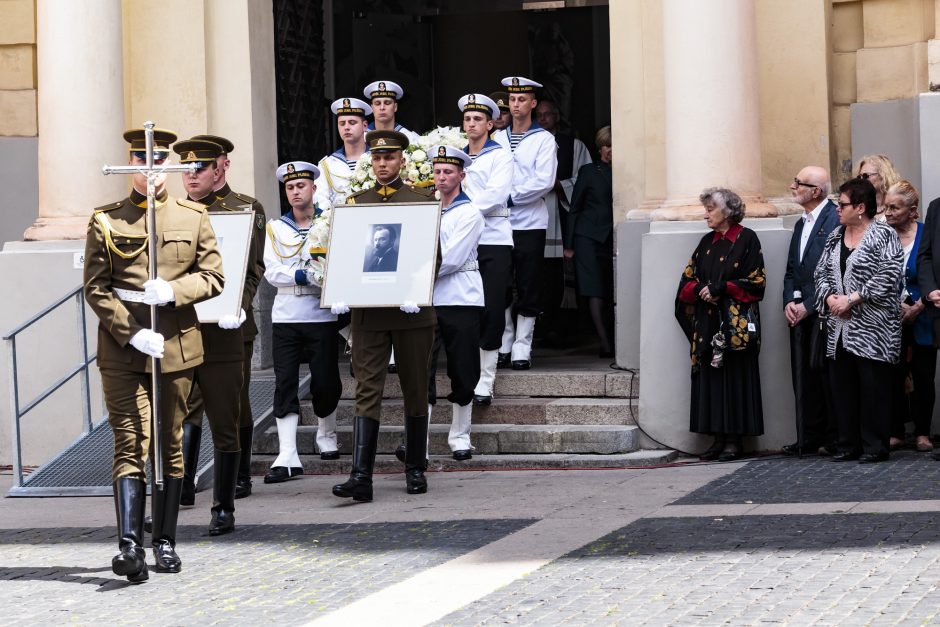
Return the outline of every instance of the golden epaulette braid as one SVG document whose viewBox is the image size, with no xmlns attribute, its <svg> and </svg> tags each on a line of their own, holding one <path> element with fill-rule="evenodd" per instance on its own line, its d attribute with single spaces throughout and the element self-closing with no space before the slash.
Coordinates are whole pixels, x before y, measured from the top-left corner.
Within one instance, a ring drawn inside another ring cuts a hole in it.
<svg viewBox="0 0 940 627">
<path fill-rule="evenodd" d="M 206 208 L 204 204 L 186 199 L 178 198 L 176 201 L 178 205 L 185 207 L 197 212 L 204 212 Z"/>
<path fill-rule="evenodd" d="M 148 235 L 130 234 L 122 233 L 113 229 L 105 214 L 107 210 L 95 212 L 94 217 L 100 227 L 107 246 L 109 251 L 124 259 L 130 259 L 134 258 L 144 251 L 148 244 Z M 112 234 L 122 238 L 143 240 L 141 246 L 135 250 L 128 252 L 121 251 L 116 245 L 113 240 Z"/>
</svg>

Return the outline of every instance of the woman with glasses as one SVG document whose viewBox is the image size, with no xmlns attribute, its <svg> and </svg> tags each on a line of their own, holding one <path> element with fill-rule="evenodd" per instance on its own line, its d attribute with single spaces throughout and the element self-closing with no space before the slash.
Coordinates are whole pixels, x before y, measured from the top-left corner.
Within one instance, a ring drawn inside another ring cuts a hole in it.
<svg viewBox="0 0 940 627">
<path fill-rule="evenodd" d="M 896 230 L 876 218 L 876 188 L 865 178 L 854 178 L 841 185 L 837 210 L 841 224 L 829 236 L 815 271 L 817 305 L 821 314 L 827 316 L 827 357 L 832 360 L 829 370 L 834 412 L 838 431 L 838 453 L 831 459 L 838 461 L 880 462 L 888 459 L 891 416 L 891 387 L 893 364 L 898 362 L 901 340 L 899 301 L 898 297 L 904 254 Z"/>
<path fill-rule="evenodd" d="M 900 300 L 902 329 L 900 361 L 896 369 L 893 383 L 891 432 L 890 445 L 891 449 L 900 448 L 904 444 L 906 422 L 914 422 L 915 447 L 918 452 L 931 452 L 933 448 L 929 435 L 935 400 L 934 380 L 936 372 L 937 350 L 933 345 L 933 326 L 927 315 L 922 315 L 925 308 L 918 280 L 917 251 L 924 228 L 918 221 L 919 194 L 908 181 L 901 181 L 890 187 L 886 195 L 886 222 L 897 231 L 904 254 L 904 270 Z"/>
<path fill-rule="evenodd" d="M 734 461 L 742 456 L 742 437 L 763 435 L 762 401 L 758 363 L 759 346 L 759 302 L 763 297 L 766 284 L 766 273 L 759 239 L 755 232 L 740 225 L 745 213 L 745 204 L 735 192 L 723 188 L 711 188 L 703 191 L 699 198 L 705 210 L 704 216 L 710 231 L 701 239 L 682 275 L 675 303 L 675 315 L 691 346 L 691 384 L 690 431 L 714 436 L 713 445 L 699 457 L 704 460 Z"/>
<path fill-rule="evenodd" d="M 885 221 L 885 195 L 890 187 L 902 179 L 890 159 L 886 155 L 874 154 L 865 156 L 860 160 L 856 176 L 869 181 L 874 186 L 876 193 L 876 220 Z"/>
</svg>

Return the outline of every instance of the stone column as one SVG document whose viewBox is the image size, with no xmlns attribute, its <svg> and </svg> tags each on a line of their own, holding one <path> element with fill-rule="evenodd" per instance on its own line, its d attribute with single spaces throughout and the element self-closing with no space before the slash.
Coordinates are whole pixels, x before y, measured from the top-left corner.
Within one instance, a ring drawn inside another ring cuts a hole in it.
<svg viewBox="0 0 940 627">
<path fill-rule="evenodd" d="M 127 193 L 128 182 L 124 176 L 105 177 L 100 173 L 103 164 L 124 164 L 126 160 L 126 145 L 123 141 L 124 119 L 121 0 L 44 0 L 37 3 L 38 143 L 39 218 L 23 235 L 26 240 L 84 239 L 89 215 L 94 207 L 119 199 Z"/>
<path fill-rule="evenodd" d="M 628 219 L 675 220 L 699 220 L 703 216 L 698 196 L 705 187 L 722 186 L 733 189 L 746 201 L 748 217 L 776 216 L 778 211 L 761 197 L 761 163 L 755 10 L 753 0 L 664 0 L 662 6 L 665 103 L 666 199 L 654 207 L 642 207 L 630 212 Z"/>
</svg>

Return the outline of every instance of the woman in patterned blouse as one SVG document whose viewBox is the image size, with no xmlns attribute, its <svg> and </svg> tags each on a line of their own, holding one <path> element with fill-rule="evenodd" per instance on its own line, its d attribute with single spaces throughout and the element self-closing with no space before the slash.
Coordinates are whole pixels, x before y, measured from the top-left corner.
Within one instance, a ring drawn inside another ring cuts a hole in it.
<svg viewBox="0 0 940 627">
<path fill-rule="evenodd" d="M 830 234 L 815 271 L 817 308 L 827 319 L 827 357 L 832 360 L 829 370 L 833 401 L 839 437 L 838 452 L 832 460 L 874 463 L 888 459 L 891 412 L 892 365 L 898 362 L 901 340 L 899 291 L 904 253 L 895 229 L 876 219 L 876 189 L 867 179 L 857 178 L 842 184 L 837 208 L 841 225 Z"/>
</svg>

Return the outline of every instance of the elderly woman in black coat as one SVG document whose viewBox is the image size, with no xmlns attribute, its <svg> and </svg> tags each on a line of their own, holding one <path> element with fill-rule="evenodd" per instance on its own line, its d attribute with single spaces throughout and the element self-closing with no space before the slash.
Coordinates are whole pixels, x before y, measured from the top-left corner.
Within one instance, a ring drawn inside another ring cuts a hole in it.
<svg viewBox="0 0 940 627">
<path fill-rule="evenodd" d="M 727 188 L 709 188 L 699 196 L 705 211 L 705 220 L 711 230 L 699 242 L 681 277 L 676 302 L 676 318 L 691 344 L 691 431 L 712 435 L 715 441 L 700 459 L 726 461 L 738 459 L 742 454 L 742 437 L 763 435 L 762 403 L 758 363 L 760 322 L 758 302 L 763 298 L 766 281 L 761 245 L 756 233 L 740 224 L 745 214 L 745 205 L 737 194 Z"/>
</svg>

